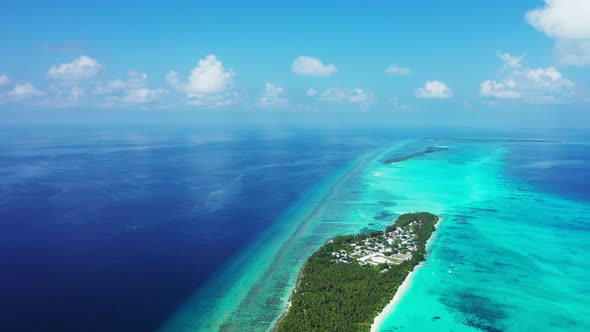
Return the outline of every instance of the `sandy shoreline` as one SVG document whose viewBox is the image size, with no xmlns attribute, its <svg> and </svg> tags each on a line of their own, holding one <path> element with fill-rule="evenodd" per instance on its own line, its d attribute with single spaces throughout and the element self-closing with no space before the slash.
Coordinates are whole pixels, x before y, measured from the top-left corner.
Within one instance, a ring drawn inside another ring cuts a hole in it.
<svg viewBox="0 0 590 332">
<path fill-rule="evenodd" d="M 400 300 L 401 298 L 408 289 L 411 283 L 412 279 L 415 274 L 424 264 L 420 263 L 410 272 L 401 285 L 400 285 L 391 301 L 390 301 L 379 315 L 375 318 L 373 323 L 371 326 L 371 332 L 377 332 L 387 317 L 387 316 L 391 314 Z M 439 219 L 435 225 L 435 229 L 437 229 L 443 219 L 439 217 Z M 428 245 L 432 240 L 435 235 L 435 232 L 427 242 L 426 246 L 428 249 Z"/>
</svg>

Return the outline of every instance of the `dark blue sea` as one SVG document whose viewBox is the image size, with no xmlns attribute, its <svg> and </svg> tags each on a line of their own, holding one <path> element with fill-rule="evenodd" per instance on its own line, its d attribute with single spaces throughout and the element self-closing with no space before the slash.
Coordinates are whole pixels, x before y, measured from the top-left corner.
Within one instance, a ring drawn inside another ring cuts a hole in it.
<svg viewBox="0 0 590 332">
<path fill-rule="evenodd" d="M 0 134 L 0 331 L 156 331 L 187 298 L 273 224 L 286 209 L 308 192 L 310 188 L 361 154 L 378 149 L 392 140 L 422 138 L 439 135 L 425 130 L 321 130 L 250 128 L 245 129 L 137 128 L 4 128 Z M 590 201 L 590 145 L 519 145 L 510 148 L 508 172 L 543 190 L 577 200 Z M 467 131 L 464 135 L 477 135 L 476 131 Z"/>
<path fill-rule="evenodd" d="M 151 331 L 157 329 L 174 310 L 219 268 L 270 226 L 284 210 L 317 182 L 375 143 L 361 137 L 322 134 L 317 132 L 248 130 L 239 131 L 176 129 L 159 130 L 155 129 L 36 128 L 32 129 L 7 129 L 1 134 L 0 149 L 0 331 Z"/>
</svg>

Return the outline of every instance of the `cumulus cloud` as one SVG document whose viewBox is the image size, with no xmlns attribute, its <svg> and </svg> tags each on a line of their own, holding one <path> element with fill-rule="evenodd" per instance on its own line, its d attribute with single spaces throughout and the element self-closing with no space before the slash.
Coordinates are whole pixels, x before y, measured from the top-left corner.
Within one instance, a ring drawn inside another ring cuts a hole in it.
<svg viewBox="0 0 590 332">
<path fill-rule="evenodd" d="M 57 66 L 52 66 L 47 72 L 47 77 L 51 79 L 73 81 L 91 78 L 95 76 L 100 72 L 102 65 L 94 59 L 84 55 L 83 55 L 69 63 L 64 63 Z"/>
<path fill-rule="evenodd" d="M 236 92 L 232 91 L 228 91 L 221 93 L 213 94 L 190 98 L 186 103 L 187 105 L 196 106 L 211 107 L 215 108 L 220 107 L 224 107 L 236 104 L 244 99 Z"/>
<path fill-rule="evenodd" d="M 324 77 L 329 76 L 337 72 L 336 66 L 332 64 L 324 65 L 320 59 L 307 56 L 300 56 L 293 61 L 291 68 L 293 72 L 300 75 L 313 76 L 319 76 Z"/>
<path fill-rule="evenodd" d="M 128 90 L 133 89 L 140 89 L 145 87 L 147 83 L 147 74 L 141 72 L 133 71 L 128 71 L 125 79 L 116 79 L 105 83 L 99 82 L 95 87 L 93 93 L 96 94 L 107 94 L 116 91 Z"/>
<path fill-rule="evenodd" d="M 142 72 L 130 70 L 126 73 L 126 77 L 121 79 L 117 79 L 110 81 L 97 83 L 92 92 L 93 94 L 101 97 L 103 99 L 98 103 L 103 107 L 113 107 L 122 104 L 147 104 L 156 102 L 166 95 L 168 91 L 162 88 L 153 89 L 148 87 L 147 81 L 148 75 Z"/>
<path fill-rule="evenodd" d="M 569 94 L 574 86 L 574 83 L 563 77 L 562 73 L 555 67 L 539 68 L 527 68 L 522 66 L 519 61 L 519 66 L 513 67 L 511 71 L 505 73 L 505 77 L 499 81 L 493 80 L 486 80 L 480 84 L 480 96 L 501 99 L 524 99 L 528 102 L 532 102 L 536 103 L 543 102 L 555 102 L 559 100 L 559 97 Z M 507 57 L 511 57 L 507 52 Z"/>
<path fill-rule="evenodd" d="M 198 64 L 191 72 L 186 82 L 180 79 L 177 72 L 173 71 L 169 72 L 166 76 L 167 82 L 173 87 L 179 91 L 183 92 L 189 99 L 189 104 L 196 105 L 200 105 L 223 106 L 233 102 L 226 98 L 230 98 L 236 94 L 228 91 L 233 85 L 233 79 L 236 75 L 232 70 L 226 71 L 221 61 L 218 60 L 215 55 L 207 55 L 206 57 L 199 60 Z"/>
<path fill-rule="evenodd" d="M 586 0 L 545 0 L 544 7 L 535 9 L 526 13 L 526 18 L 528 23 L 548 36 L 556 39 L 556 44 L 555 49 L 558 57 L 561 64 L 568 65 L 590 65 L 590 1 Z"/>
<path fill-rule="evenodd" d="M 374 97 L 373 93 L 360 88 L 356 88 L 348 90 L 346 90 L 339 88 L 330 88 L 327 89 L 317 96 L 317 99 L 324 102 L 341 103 L 349 103 L 358 105 L 361 109 L 365 111 L 369 109 L 370 105 L 374 103 Z"/>
<path fill-rule="evenodd" d="M 372 93 L 359 88 L 355 88 L 355 89 L 350 90 L 348 97 L 348 101 L 352 103 L 362 104 L 365 103 L 371 102 L 373 99 L 373 95 Z"/>
<path fill-rule="evenodd" d="M 4 86 L 9 84 L 11 82 L 10 78 L 6 75 L 0 75 L 0 86 Z"/>
<path fill-rule="evenodd" d="M 166 90 L 162 88 L 156 89 L 141 88 L 135 89 L 128 90 L 125 94 L 121 99 L 122 102 L 128 104 L 142 104 L 151 103 L 157 100 L 166 93 Z"/>
<path fill-rule="evenodd" d="M 523 55 L 519 56 L 515 56 L 511 54 L 507 53 L 500 53 L 500 51 L 497 55 L 504 63 L 505 68 L 517 68 L 521 67 L 521 63 L 523 60 L 525 56 Z"/>
<path fill-rule="evenodd" d="M 590 16 L 590 3 L 586 0 L 545 0 L 545 6 L 528 12 L 526 16 L 529 23 L 536 28 L 544 32 L 551 37 L 573 39 L 590 39 L 590 24 L 588 19 Z"/>
<path fill-rule="evenodd" d="M 48 107 L 66 107 L 79 106 L 116 107 L 129 104 L 139 105 L 138 104 L 154 106 L 156 102 L 163 101 L 168 91 L 162 88 L 152 88 L 148 87 L 146 74 L 138 71 L 128 71 L 124 78 L 107 81 L 84 81 L 84 79 L 94 77 L 100 70 L 102 66 L 95 60 L 86 56 L 82 56 L 70 62 L 51 67 L 47 72 L 47 77 L 56 80 L 47 85 L 42 91 L 29 82 L 16 84 L 12 90 L 6 91 L 0 95 L 1 101 L 23 102 L 33 100 L 30 105 Z M 10 79 L 4 75 L 0 75 L 0 85 L 9 83 Z"/>
<path fill-rule="evenodd" d="M 516 81 L 509 79 L 504 82 L 497 82 L 493 80 L 488 80 L 481 83 L 480 88 L 480 93 L 482 96 L 499 98 L 500 99 L 512 99 L 521 97 L 521 93 L 515 90 L 516 86 Z"/>
<path fill-rule="evenodd" d="M 406 67 L 402 67 L 395 64 L 391 64 L 385 69 L 385 73 L 391 75 L 408 75 L 412 73 L 411 69 Z"/>
<path fill-rule="evenodd" d="M 424 86 L 424 87 L 416 89 L 415 92 L 416 97 L 420 98 L 431 99 L 444 99 L 450 98 L 454 95 L 452 91 L 444 82 L 438 81 L 427 81 Z"/>
<path fill-rule="evenodd" d="M 16 84 L 14 88 L 6 93 L 10 100 L 21 101 L 44 95 L 44 93 L 36 88 L 33 84 L 29 82 L 24 83 Z"/>
<path fill-rule="evenodd" d="M 270 83 L 266 83 L 263 91 L 258 99 L 258 104 L 264 108 L 268 108 L 287 107 L 289 104 L 289 100 L 284 97 L 285 93 L 284 89 L 275 85 Z"/>
<path fill-rule="evenodd" d="M 530 69 L 527 72 L 528 79 L 535 82 L 547 82 L 551 83 L 554 82 L 558 82 L 562 80 L 562 74 L 554 67 L 550 67 L 543 69 L 544 68 Z"/>
<path fill-rule="evenodd" d="M 70 107 L 80 105 L 83 101 L 84 96 L 86 95 L 86 91 L 82 88 L 78 86 L 74 86 L 54 91 L 53 95 L 43 100 L 41 103 L 43 106 Z"/>
</svg>

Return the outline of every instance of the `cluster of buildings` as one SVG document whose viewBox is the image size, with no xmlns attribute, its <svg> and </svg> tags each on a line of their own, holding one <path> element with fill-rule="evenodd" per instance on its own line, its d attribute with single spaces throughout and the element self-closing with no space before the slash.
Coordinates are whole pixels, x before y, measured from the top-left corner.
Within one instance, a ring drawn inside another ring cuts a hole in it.
<svg viewBox="0 0 590 332">
<path fill-rule="evenodd" d="M 357 262 L 362 265 L 395 264 L 399 264 L 404 261 L 412 258 L 412 252 L 417 250 L 416 234 L 412 230 L 419 225 L 420 221 L 414 221 L 403 227 L 397 227 L 392 231 L 380 233 L 379 235 L 371 237 L 358 237 L 352 238 L 347 248 L 332 252 L 333 262 L 346 263 Z"/>
</svg>

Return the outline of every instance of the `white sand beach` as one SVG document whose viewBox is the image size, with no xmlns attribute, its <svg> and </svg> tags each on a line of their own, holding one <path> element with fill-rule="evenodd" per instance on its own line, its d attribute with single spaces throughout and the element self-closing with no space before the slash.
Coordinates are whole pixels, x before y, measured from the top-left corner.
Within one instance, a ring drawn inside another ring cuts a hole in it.
<svg viewBox="0 0 590 332">
<path fill-rule="evenodd" d="M 377 332 L 388 315 L 393 311 L 400 300 L 405 293 L 409 288 L 413 277 L 418 270 L 423 266 L 422 263 L 416 266 L 412 272 L 410 272 L 403 282 L 399 287 L 391 301 L 390 301 L 379 315 L 375 318 L 373 323 L 371 326 L 371 332 Z M 436 235 L 436 231 L 431 237 L 426 244 L 427 249 L 428 246 Z M 440 223 L 444 219 L 439 217 L 439 219 L 435 225 L 435 229 L 439 227 Z"/>
</svg>

